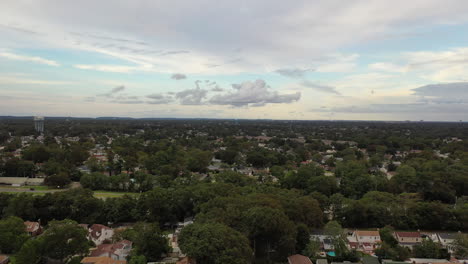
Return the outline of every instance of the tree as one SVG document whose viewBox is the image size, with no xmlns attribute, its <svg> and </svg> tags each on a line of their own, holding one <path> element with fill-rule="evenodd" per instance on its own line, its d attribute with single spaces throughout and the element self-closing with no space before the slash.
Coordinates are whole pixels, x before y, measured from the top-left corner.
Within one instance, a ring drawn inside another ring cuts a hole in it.
<svg viewBox="0 0 468 264">
<path fill-rule="evenodd" d="M 424 239 L 421 243 L 414 246 L 413 249 L 413 253 L 414 257 L 421 258 L 431 258 L 435 259 L 442 258 L 446 258 L 447 254 L 446 250 L 442 247 L 440 243 L 436 243 L 430 239 Z M 449 253 L 447 257 L 450 257 Z"/>
<path fill-rule="evenodd" d="M 155 261 L 159 259 L 163 253 L 167 253 L 169 250 L 166 237 L 162 233 L 158 224 L 153 223 L 137 222 L 133 227 L 122 232 L 117 239 L 127 239 L 133 242 L 134 247 L 133 252 L 134 255 L 141 255 L 146 257 L 150 261 Z"/>
<path fill-rule="evenodd" d="M 246 264 L 251 263 L 252 254 L 252 249 L 250 248 L 248 239 L 239 232 L 229 227 L 219 223 L 205 223 L 203 224 L 195 223 L 182 229 L 179 239 L 179 244 L 182 251 L 192 258 L 196 259 L 197 262 L 207 264 Z"/>
<path fill-rule="evenodd" d="M 462 259 L 467 258 L 468 256 L 468 235 L 466 234 L 458 234 L 453 243 L 454 250 L 454 254 L 457 258 Z"/>
<path fill-rule="evenodd" d="M 141 255 L 135 255 L 131 257 L 128 263 L 129 264 L 146 264 L 147 262 L 147 260 L 145 256 Z"/>
<path fill-rule="evenodd" d="M 320 251 L 321 246 L 321 242 L 317 239 L 310 239 L 309 243 L 307 244 L 305 248 L 302 252 L 302 254 L 311 258 L 315 258 Z"/>
<path fill-rule="evenodd" d="M 300 224 L 295 228 L 297 229 L 296 244 L 296 251 L 297 253 L 301 253 L 305 249 L 308 244 L 310 240 L 310 235 L 309 228 L 304 224 Z"/>
<path fill-rule="evenodd" d="M 0 252 L 7 254 L 11 254 L 17 252 L 28 238 L 23 220 L 20 218 L 11 216 L 0 221 Z"/>
<path fill-rule="evenodd" d="M 70 184 L 71 182 L 70 178 L 63 172 L 59 172 L 61 173 L 54 174 L 46 177 L 44 181 L 44 184 L 50 187 L 59 188 L 64 188 Z"/>
<path fill-rule="evenodd" d="M 42 260 L 42 247 L 43 245 L 42 238 L 40 237 L 36 239 L 30 239 L 25 242 L 22 246 L 20 250 L 16 255 L 16 264 L 37 264 L 41 262 Z"/>
<path fill-rule="evenodd" d="M 382 241 L 393 247 L 397 245 L 399 243 L 393 235 L 394 230 L 393 227 L 389 226 L 385 226 L 385 227 L 379 230 L 379 233 Z"/>
<path fill-rule="evenodd" d="M 43 256 L 46 257 L 61 261 L 62 263 L 66 263 L 72 257 L 78 255 L 82 256 L 87 255 L 90 245 L 87 239 L 87 232 L 74 221 L 66 219 L 61 221 L 53 221 L 49 222 L 48 227 L 45 232 L 41 236 L 41 247 Z"/>
<path fill-rule="evenodd" d="M 272 251 L 275 252 L 274 259 L 283 259 L 294 251 L 297 232 L 293 222 L 289 220 L 287 216 L 280 210 L 267 207 L 260 207 L 258 206 L 248 209 L 244 216 L 249 238 L 253 241 L 254 245 L 255 256 L 259 258 L 269 258 Z"/>
</svg>

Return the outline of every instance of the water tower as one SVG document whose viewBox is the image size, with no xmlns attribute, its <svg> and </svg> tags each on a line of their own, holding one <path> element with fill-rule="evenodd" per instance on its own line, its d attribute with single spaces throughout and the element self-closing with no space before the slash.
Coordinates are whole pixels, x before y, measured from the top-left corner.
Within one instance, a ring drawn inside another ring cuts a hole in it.
<svg viewBox="0 0 468 264">
<path fill-rule="evenodd" d="M 42 116 L 35 116 L 34 118 L 34 122 L 35 130 L 40 133 L 43 133 L 44 131 L 44 117 Z"/>
</svg>

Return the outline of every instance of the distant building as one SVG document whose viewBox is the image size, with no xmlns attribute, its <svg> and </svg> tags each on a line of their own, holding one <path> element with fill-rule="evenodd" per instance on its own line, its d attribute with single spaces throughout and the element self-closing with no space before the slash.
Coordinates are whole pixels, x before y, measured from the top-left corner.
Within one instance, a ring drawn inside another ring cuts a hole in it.
<svg viewBox="0 0 468 264">
<path fill-rule="evenodd" d="M 43 133 L 44 131 L 44 117 L 40 116 L 35 116 L 34 118 L 34 122 L 35 130 L 40 133 Z"/>
</svg>

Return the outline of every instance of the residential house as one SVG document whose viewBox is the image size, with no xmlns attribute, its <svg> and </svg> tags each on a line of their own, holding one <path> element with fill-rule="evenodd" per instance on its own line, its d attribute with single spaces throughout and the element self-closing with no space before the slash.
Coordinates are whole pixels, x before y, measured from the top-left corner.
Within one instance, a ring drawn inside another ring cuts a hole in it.
<svg viewBox="0 0 468 264">
<path fill-rule="evenodd" d="M 125 260 L 128 255 L 129 255 L 132 248 L 132 242 L 127 240 L 123 240 L 113 244 L 102 244 L 91 250 L 90 257 L 109 257 L 115 260 Z"/>
<path fill-rule="evenodd" d="M 325 251 L 330 251 L 334 250 L 334 246 L 332 241 L 331 238 L 322 231 L 321 230 L 317 230 L 313 232 L 312 232 L 310 236 L 311 239 L 319 241 L 321 245 L 321 249 Z"/>
<path fill-rule="evenodd" d="M 125 260 L 115 260 L 109 257 L 86 257 L 82 259 L 80 263 L 85 264 L 125 264 L 128 262 Z"/>
<path fill-rule="evenodd" d="M 42 227 L 41 227 L 39 222 L 35 222 L 25 221 L 24 223 L 26 228 L 26 232 L 31 236 L 36 236 L 42 233 Z"/>
<path fill-rule="evenodd" d="M 394 236 L 399 243 L 401 245 L 406 247 L 411 248 L 416 244 L 420 243 L 423 239 L 421 236 L 420 232 L 396 232 L 395 231 Z"/>
<path fill-rule="evenodd" d="M 380 264 L 380 263 L 377 257 L 369 256 L 363 256 L 362 259 L 362 263 L 365 264 Z"/>
<path fill-rule="evenodd" d="M 9 263 L 9 257 L 6 255 L 0 255 L 0 264 L 5 264 Z"/>
<path fill-rule="evenodd" d="M 409 261 L 410 263 L 415 264 L 432 264 L 441 263 L 439 264 L 445 263 L 443 264 L 450 262 L 445 259 L 438 259 L 420 258 L 410 258 Z"/>
<path fill-rule="evenodd" d="M 312 262 L 308 257 L 298 254 L 294 254 L 296 255 L 289 256 L 288 259 L 288 264 L 312 264 Z"/>
<path fill-rule="evenodd" d="M 99 224 L 93 224 L 88 230 L 88 239 L 95 243 L 97 246 L 102 244 L 106 241 L 111 241 L 112 238 L 114 234 L 114 230 L 112 228 Z"/>
<path fill-rule="evenodd" d="M 326 259 L 317 259 L 316 262 L 316 264 L 328 264 L 328 260 Z"/>
<path fill-rule="evenodd" d="M 186 257 L 183 258 L 176 262 L 176 264 L 196 264 L 196 261 L 193 259 Z"/>
<path fill-rule="evenodd" d="M 357 245 L 357 250 L 362 251 L 366 253 L 372 254 L 374 251 L 378 246 L 381 241 L 379 231 L 360 231 L 356 230 L 353 234 L 356 239 Z"/>
<path fill-rule="evenodd" d="M 451 253 L 454 251 L 453 242 L 455 241 L 457 234 L 458 233 L 437 233 L 437 237 L 439 242 L 446 248 L 447 248 L 450 253 Z"/>
</svg>

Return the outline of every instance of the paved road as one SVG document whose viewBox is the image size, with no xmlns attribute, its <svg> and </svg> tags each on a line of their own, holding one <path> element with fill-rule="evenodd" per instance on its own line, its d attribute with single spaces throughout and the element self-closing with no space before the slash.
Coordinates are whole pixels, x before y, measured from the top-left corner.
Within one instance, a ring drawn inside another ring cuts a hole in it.
<svg viewBox="0 0 468 264">
<path fill-rule="evenodd" d="M 63 191 L 66 189 L 61 189 L 43 190 L 35 190 L 33 191 L 29 189 L 23 188 L 2 187 L 1 187 L 0 188 L 0 192 L 19 192 L 36 193 L 51 193 L 59 191 Z"/>
</svg>

